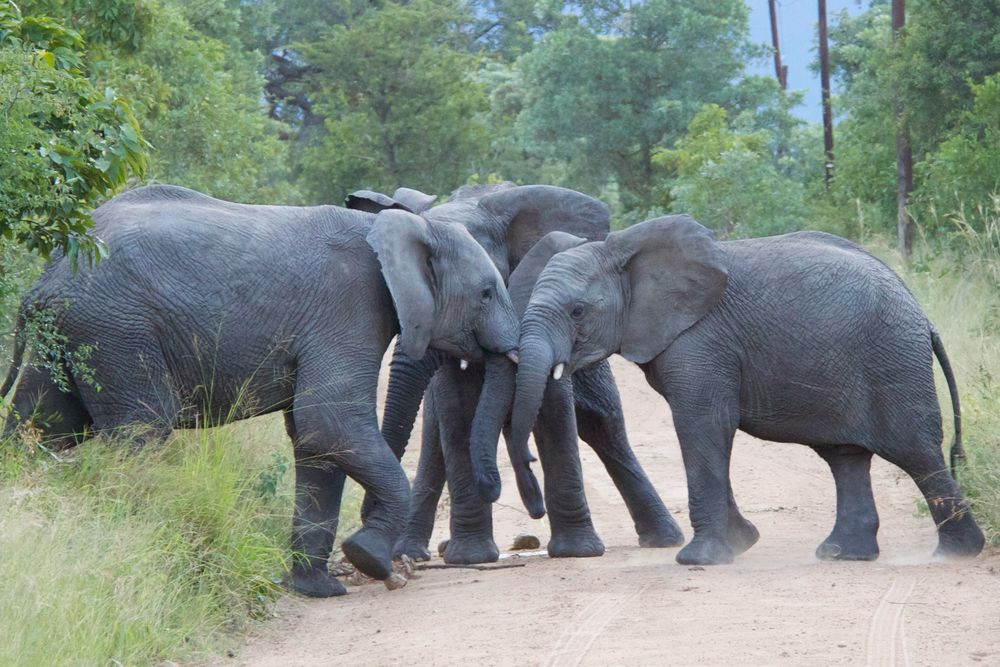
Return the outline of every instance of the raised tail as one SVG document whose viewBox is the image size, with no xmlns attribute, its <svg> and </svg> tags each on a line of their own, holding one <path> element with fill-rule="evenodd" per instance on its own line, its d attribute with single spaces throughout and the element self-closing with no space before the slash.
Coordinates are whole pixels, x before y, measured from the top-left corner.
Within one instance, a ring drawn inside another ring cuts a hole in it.
<svg viewBox="0 0 1000 667">
<path fill-rule="evenodd" d="M 15 341 L 12 362 L 2 386 L 0 386 L 0 402 L 8 395 L 20 371 L 25 350 L 25 325 L 24 308 L 22 307 L 19 311 L 17 316 L 15 328 Z"/>
<path fill-rule="evenodd" d="M 967 458 L 962 445 L 961 413 L 960 402 L 957 386 L 951 365 L 939 334 L 932 325 L 930 330 L 933 351 L 941 367 L 946 380 L 951 398 L 954 417 L 954 440 L 950 452 L 950 467 L 953 478 L 956 474 L 957 461 Z"/>
</svg>

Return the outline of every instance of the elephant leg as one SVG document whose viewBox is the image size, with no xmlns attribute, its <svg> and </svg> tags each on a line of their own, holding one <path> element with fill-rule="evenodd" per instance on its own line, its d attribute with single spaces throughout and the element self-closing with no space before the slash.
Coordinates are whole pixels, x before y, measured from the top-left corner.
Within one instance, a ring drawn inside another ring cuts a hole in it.
<svg viewBox="0 0 1000 667">
<path fill-rule="evenodd" d="M 730 482 L 728 490 L 729 495 L 728 506 L 728 527 L 727 540 L 735 556 L 745 552 L 759 540 L 759 532 L 755 526 L 742 515 L 736 503 Z"/>
<path fill-rule="evenodd" d="M 474 482 L 470 453 L 471 424 L 479 398 L 483 376 L 474 369 L 463 372 L 446 367 L 432 383 L 433 399 L 439 423 L 441 442 L 451 506 L 450 537 L 443 555 L 445 562 L 451 564 L 464 564 L 494 562 L 499 559 L 499 550 L 494 540 L 492 514 L 492 504 L 482 501 Z"/>
<path fill-rule="evenodd" d="M 293 416 L 296 438 L 296 511 L 293 526 L 293 542 L 302 553 L 316 577 L 328 559 L 338 519 L 342 487 L 335 472 L 338 468 L 356 481 L 375 501 L 372 511 L 362 518 L 363 527 L 342 542 L 342 549 L 348 560 L 364 574 L 376 579 L 387 579 L 392 572 L 391 551 L 404 526 L 409 504 L 409 484 L 400 465 L 380 434 L 373 402 L 363 386 L 376 380 L 377 365 L 372 370 L 371 377 L 330 379 L 332 375 L 326 366 L 301 364 L 293 407 Z"/>
<path fill-rule="evenodd" d="M 666 507 L 636 458 L 628 440 L 618 391 L 609 364 L 605 361 L 592 368 L 578 371 L 573 374 L 575 413 L 579 436 L 596 452 L 621 495 L 631 516 L 642 547 L 672 547 L 684 544 L 683 532 Z"/>
<path fill-rule="evenodd" d="M 107 344 L 96 347 L 91 363 L 100 373 L 98 377 L 101 387 L 82 381 L 77 382 L 83 403 L 88 406 L 94 419 L 95 431 L 113 436 L 124 436 L 132 446 L 137 448 L 149 441 L 160 441 L 169 436 L 176 424 L 182 408 L 180 396 L 174 387 L 162 351 L 154 343 L 148 343 L 142 350 L 118 348 Z M 129 359 L 132 363 L 122 364 L 124 358 Z"/>
<path fill-rule="evenodd" d="M 924 497 L 938 530 L 939 542 L 935 552 L 936 556 L 962 558 L 973 557 L 979 554 L 985 543 L 983 533 L 972 517 L 968 504 L 954 479 L 948 470 L 940 448 L 940 428 L 936 434 L 919 434 L 909 442 L 899 442 L 875 452 L 903 470 L 914 480 Z"/>
<path fill-rule="evenodd" d="M 709 565 L 732 563 L 736 552 L 730 542 L 731 508 L 735 508 L 728 476 L 732 444 L 737 425 L 738 407 L 734 404 L 730 406 L 715 406 L 707 412 L 703 405 L 712 405 L 711 401 L 697 399 L 684 401 L 678 405 L 672 404 L 674 421 L 681 448 L 688 483 L 689 511 L 694 533 L 692 541 L 679 551 L 676 557 L 677 562 L 686 565 Z"/>
<path fill-rule="evenodd" d="M 827 462 L 833 475 L 836 488 L 836 516 L 835 525 L 830 535 L 817 547 L 816 556 L 824 560 L 853 560 L 868 561 L 877 559 L 879 552 L 877 537 L 879 519 L 871 488 L 870 469 L 872 452 L 855 445 L 837 446 L 813 446 L 814 451 Z"/>
<path fill-rule="evenodd" d="M 296 448 L 295 480 L 296 486 L 292 547 L 295 552 L 291 573 L 291 587 L 297 592 L 312 597 L 326 597 L 344 595 L 347 591 L 343 584 L 330 575 L 328 568 L 328 559 L 331 552 L 339 521 L 339 512 L 345 480 L 345 475 L 333 466 L 330 461 L 309 456 Z"/>
<path fill-rule="evenodd" d="M 64 449 L 74 445 L 77 441 L 93 423 L 92 417 L 76 394 L 62 391 L 52 379 L 49 371 L 28 364 L 23 372 L 12 399 L 12 408 L 4 428 L 4 436 L 11 436 L 21 423 L 29 423 L 39 431 L 45 446 L 55 449 Z"/>
<path fill-rule="evenodd" d="M 550 379 L 547 384 L 541 408 L 534 429 L 534 435 L 544 473 L 544 494 L 552 534 L 547 549 L 550 557 L 594 557 L 604 555 L 604 545 L 594 528 L 584 492 L 581 466 L 577 444 L 577 436 L 571 383 L 567 378 L 560 381 Z"/>
<path fill-rule="evenodd" d="M 342 583 L 329 575 L 327 560 L 314 554 L 331 553 L 335 536 L 339 523 L 339 513 L 346 476 L 339 468 L 316 465 L 307 460 L 301 460 L 296 446 L 296 507 L 293 522 L 293 548 L 296 552 L 291 570 L 290 588 L 309 597 L 327 597 L 345 595 L 347 590 Z M 293 443 L 299 441 L 293 411 L 286 408 L 283 413 L 287 433 Z M 334 519 L 325 523 L 322 518 L 332 515 Z"/>
<path fill-rule="evenodd" d="M 397 542 L 394 549 L 394 558 L 404 554 L 416 561 L 428 561 L 431 557 L 428 547 L 432 533 L 437 507 L 446 480 L 445 463 L 440 437 L 440 432 L 437 413 L 434 405 L 432 392 L 428 392 L 424 401 L 424 411 L 422 440 L 416 476 L 412 485 L 410 512 L 403 535 Z"/>
</svg>

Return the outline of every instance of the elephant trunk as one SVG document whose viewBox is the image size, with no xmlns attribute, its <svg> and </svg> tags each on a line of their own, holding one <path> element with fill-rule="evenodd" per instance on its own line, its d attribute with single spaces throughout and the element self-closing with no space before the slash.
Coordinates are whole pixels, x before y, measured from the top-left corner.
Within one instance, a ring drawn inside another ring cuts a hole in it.
<svg viewBox="0 0 1000 667">
<path fill-rule="evenodd" d="M 430 349 L 421 360 L 415 360 L 404 354 L 397 340 L 390 365 L 390 372 L 381 431 L 382 435 L 397 459 L 401 459 L 410 437 L 423 396 L 433 376 L 444 361 L 444 354 Z"/>
<path fill-rule="evenodd" d="M 515 383 L 515 364 L 503 355 L 487 354 L 484 384 L 472 424 L 470 442 L 470 453 L 474 480 L 480 496 L 484 502 L 494 502 L 500 497 L 501 483 L 496 461 L 499 435 L 508 417 L 512 403 Z M 515 459 L 514 453 L 510 452 L 511 460 Z"/>
<path fill-rule="evenodd" d="M 508 446 L 521 498 L 530 515 L 536 519 L 544 515 L 544 503 L 538 482 L 528 465 L 533 459 L 526 443 L 533 428 L 540 409 L 555 356 L 553 346 L 540 333 L 522 335 L 514 400 Z"/>
</svg>

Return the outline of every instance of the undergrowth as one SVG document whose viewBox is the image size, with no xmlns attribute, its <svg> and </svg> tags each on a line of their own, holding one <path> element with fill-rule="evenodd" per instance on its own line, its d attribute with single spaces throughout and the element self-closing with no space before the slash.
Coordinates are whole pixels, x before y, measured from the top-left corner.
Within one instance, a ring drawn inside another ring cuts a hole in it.
<svg viewBox="0 0 1000 667">
<path fill-rule="evenodd" d="M 67 453 L 52 452 L 25 439 L 0 443 L 0 609 L 0 664 L 154 664 L 165 659 L 195 659 L 216 653 L 248 622 L 267 616 L 288 565 L 294 474 L 291 451 L 279 416 L 244 421 L 219 428 L 178 432 L 166 442 L 135 451 L 128 443 L 91 440 Z M 358 515 L 359 493 L 349 492 L 341 532 L 348 535 Z"/>
<path fill-rule="evenodd" d="M 956 375 L 961 402 L 964 447 L 968 457 L 958 471 L 959 482 L 972 504 L 974 516 L 986 532 L 991 543 L 1000 547 L 1000 200 L 995 199 L 993 212 L 978 229 L 967 223 L 962 213 L 950 217 L 954 230 L 949 239 L 920 242 L 910 267 L 904 269 L 898 255 L 887 239 L 869 238 L 865 244 L 900 272 L 940 333 Z M 951 426 L 950 398 L 943 376 L 935 363 L 939 397 L 947 427 Z M 952 435 L 948 427 L 944 445 L 950 447 Z"/>
</svg>

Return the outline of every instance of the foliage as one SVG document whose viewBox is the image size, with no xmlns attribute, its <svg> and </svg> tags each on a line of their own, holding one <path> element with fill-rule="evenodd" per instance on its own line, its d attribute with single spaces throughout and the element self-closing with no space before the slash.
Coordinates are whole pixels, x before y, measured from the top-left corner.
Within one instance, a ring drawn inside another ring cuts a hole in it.
<svg viewBox="0 0 1000 667">
<path fill-rule="evenodd" d="M 453 28 L 466 20 L 457 5 L 447 0 L 416 0 L 405 4 L 387 3 L 380 8 L 373 8 L 348 25 L 336 26 L 300 50 L 318 71 L 311 78 L 323 100 L 316 108 L 326 117 L 322 138 L 304 151 L 303 164 L 311 197 L 323 201 L 341 201 L 346 193 L 361 186 L 389 190 L 404 185 L 432 192 L 446 192 L 466 179 L 485 147 L 485 127 L 477 115 L 486 109 L 487 100 L 483 88 L 471 78 L 475 60 L 464 49 Z"/>
<path fill-rule="evenodd" d="M 653 162 L 668 171 L 673 177 L 670 193 L 674 210 L 689 213 L 696 219 L 727 237 L 784 233 L 805 226 L 806 208 L 803 186 L 779 172 L 772 163 L 768 147 L 771 143 L 770 133 L 764 129 L 755 131 L 732 129 L 727 125 L 727 113 L 718 105 L 708 105 L 692 119 L 686 134 L 675 143 L 675 148 L 660 150 L 653 157 Z"/>
<path fill-rule="evenodd" d="M 142 176 L 146 167 L 146 144 L 128 104 L 109 87 L 100 92 L 88 79 L 84 55 L 85 44 L 79 34 L 46 17 L 23 17 L 12 4 L 0 4 L 0 154 L 6 156 L 0 162 L 0 235 L 47 257 L 55 248 L 64 248 L 74 264 L 80 256 L 103 255 L 103 247 L 87 236 L 91 208 L 124 184 L 130 175 Z"/>
<path fill-rule="evenodd" d="M 226 633 L 267 615 L 291 556 L 288 548 L 292 506 L 291 454 L 280 417 L 269 417 L 213 429 L 179 433 L 162 445 L 150 445 L 138 456 L 128 441 L 92 441 L 72 453 L 50 454 L 30 439 L 0 444 L 0 576 L 7 582 L 0 593 L 0 664 L 158 664 L 165 660 L 193 660 L 218 651 L 233 639 Z M 349 509 L 341 525 L 347 532 L 357 525 L 359 492 L 353 488 L 347 495 Z"/>
<path fill-rule="evenodd" d="M 833 72 L 842 87 L 836 104 L 846 115 L 837 128 L 836 173 L 838 194 L 844 199 L 858 199 L 878 205 L 883 220 L 894 227 L 896 202 L 895 169 L 896 103 L 900 105 L 909 129 L 915 164 L 914 214 L 919 221 L 935 221 L 935 213 L 952 213 L 960 200 L 975 207 L 984 202 L 994 187 L 977 168 L 992 166 L 993 145 L 985 139 L 989 121 L 989 80 L 1000 71 L 1000 8 L 991 0 L 915 0 L 907 4 L 907 29 L 897 47 L 892 45 L 888 2 L 874 2 L 869 10 L 853 18 L 842 13 L 831 31 Z M 978 96 L 984 96 L 984 101 L 975 107 Z"/>
<path fill-rule="evenodd" d="M 915 198 L 918 209 L 925 211 L 964 212 L 966 221 L 977 229 L 983 230 L 995 212 L 991 200 L 1000 189 L 1000 72 L 986 78 L 982 84 L 974 84 L 971 91 L 974 99 L 972 108 L 961 114 L 953 134 L 944 139 L 936 150 L 927 156 L 926 160 L 918 165 L 921 187 Z M 928 223 L 936 219 L 927 215 L 923 222 Z"/>
<path fill-rule="evenodd" d="M 610 178 L 616 181 L 625 209 L 647 204 L 653 184 L 652 154 L 658 145 L 672 143 L 705 102 L 724 102 L 731 81 L 739 76 L 748 52 L 746 6 L 741 0 L 684 2 L 652 0 L 629 8 L 616 5 L 588 4 L 584 22 L 548 33 L 534 49 L 521 58 L 525 84 L 524 107 L 517 123 L 542 154 L 567 163 L 569 181 L 589 191 L 599 190 Z"/>
<path fill-rule="evenodd" d="M 240 52 L 228 42 L 196 29 L 195 25 L 204 25 L 206 32 L 222 21 L 208 3 L 186 3 L 166 2 L 150 9 L 156 29 L 145 34 L 135 50 L 103 63 L 100 76 L 135 101 L 136 113 L 153 148 L 150 159 L 150 176 L 155 180 L 182 185 L 225 199 L 262 203 L 297 202 L 297 192 L 288 186 L 288 147 L 279 140 L 282 125 L 264 116 L 261 101 L 263 82 L 258 72 L 259 61 L 256 54 Z"/>
</svg>

